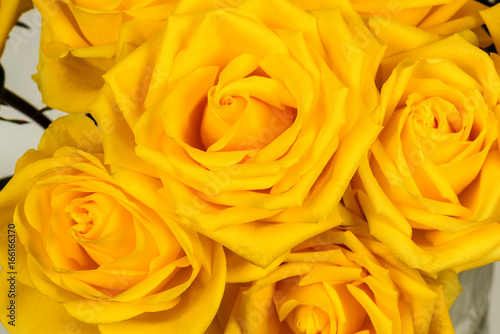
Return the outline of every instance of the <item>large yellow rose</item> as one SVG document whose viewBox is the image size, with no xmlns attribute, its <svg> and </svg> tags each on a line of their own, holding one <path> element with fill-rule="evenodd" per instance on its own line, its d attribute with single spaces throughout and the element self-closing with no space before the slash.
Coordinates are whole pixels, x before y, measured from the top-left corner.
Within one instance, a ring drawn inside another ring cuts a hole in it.
<svg viewBox="0 0 500 334">
<path fill-rule="evenodd" d="M 234 283 L 228 285 L 215 325 L 219 325 L 226 334 L 297 333 L 337 333 L 341 334 L 362 333 L 394 334 L 407 333 L 453 333 L 448 310 L 461 289 L 455 273 L 447 272 L 427 276 L 414 269 L 410 268 L 395 257 L 386 246 L 356 228 L 352 231 L 332 230 L 310 239 L 294 248 L 281 265 L 256 281 L 248 284 Z"/>
<path fill-rule="evenodd" d="M 497 144 L 498 124 L 495 114 L 500 94 L 500 79 L 490 58 L 486 53 L 456 35 L 439 42 L 385 59 L 381 65 L 380 73 L 384 83 L 381 93 L 381 107 L 375 115 L 384 128 L 371 150 L 369 159 L 361 164 L 359 175 L 353 182 L 353 188 L 360 190 L 357 195 L 370 226 L 370 231 L 404 261 L 410 265 L 431 272 L 450 268 L 459 271 L 483 265 L 500 259 L 500 197 L 500 157 Z"/>
<path fill-rule="evenodd" d="M 118 61 L 116 54 L 135 47 L 154 35 L 164 24 L 167 16 L 175 6 L 176 0 L 116 1 L 70 0 L 33 0 L 42 17 L 42 25 L 40 55 L 37 73 L 34 77 L 42 94 L 43 102 L 51 107 L 67 112 L 83 112 L 93 100 L 103 84 L 102 75 Z"/>
<path fill-rule="evenodd" d="M 82 115 L 70 115 L 54 122 L 43 135 L 38 150 L 29 150 L 19 161 L 13 178 L 0 193 L 0 224 L 3 236 L 1 246 L 4 251 L 1 258 L 3 283 L 8 279 L 10 284 L 2 283 L 1 303 L 3 311 L 0 316 L 3 324 L 12 333 L 60 333 L 68 331 L 86 333 L 204 333 L 217 311 L 224 289 L 226 275 L 225 256 L 221 246 L 177 224 L 168 213 L 168 203 L 157 193 L 162 184 L 157 180 L 135 172 L 110 167 L 104 164 L 99 132 L 91 120 Z"/>
<path fill-rule="evenodd" d="M 370 22 L 371 28 L 375 30 L 385 29 L 389 30 L 400 29 L 400 23 L 406 25 L 420 29 L 427 32 L 443 36 L 449 36 L 467 29 L 473 30 L 478 36 L 482 46 L 487 46 L 491 44 L 491 39 L 482 27 L 484 22 L 480 14 L 487 6 L 473 0 L 372 0 L 350 0 L 358 12 L 363 15 L 374 17 Z M 410 40 L 410 43 L 415 42 Z"/>
<path fill-rule="evenodd" d="M 31 0 L 0 0 L 0 58 L 2 54 L 9 34 L 11 30 L 17 21 L 20 15 L 24 12 L 32 8 L 32 4 Z"/>
<path fill-rule="evenodd" d="M 90 110 L 103 130 L 107 162 L 160 175 L 166 189 L 184 223 L 256 263 L 265 266 L 298 243 L 338 224 L 334 209 L 350 179 L 379 131 L 367 113 L 376 107 L 378 97 L 373 78 L 381 49 L 348 1 L 315 1 L 307 3 L 281 0 L 268 2 L 249 0 L 237 2 L 234 7 L 218 7 L 207 1 L 180 1 L 174 15 L 170 16 L 165 30 L 138 48 L 105 75 L 106 86 Z M 135 154 L 156 168 L 152 169 L 136 158 Z"/>
</svg>

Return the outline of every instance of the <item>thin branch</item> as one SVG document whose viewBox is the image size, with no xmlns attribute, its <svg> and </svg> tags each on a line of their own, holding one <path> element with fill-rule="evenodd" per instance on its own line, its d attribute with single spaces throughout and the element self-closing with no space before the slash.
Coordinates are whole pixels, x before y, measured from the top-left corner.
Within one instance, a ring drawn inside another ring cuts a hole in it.
<svg viewBox="0 0 500 334">
<path fill-rule="evenodd" d="M 26 29 L 31 29 L 28 25 L 20 21 L 19 21 L 14 25 L 19 26 Z"/>
<path fill-rule="evenodd" d="M 8 105 L 18 110 L 25 115 L 33 120 L 45 129 L 48 127 L 51 122 L 51 120 L 39 112 L 40 111 L 29 103 L 18 96 L 16 94 L 5 88 L 4 87 L 2 98 L 2 102 L 4 102 Z"/>
<path fill-rule="evenodd" d="M 43 108 L 38 111 L 39 114 L 40 112 L 40 114 L 47 111 L 53 110 L 53 108 L 47 106 Z"/>
</svg>

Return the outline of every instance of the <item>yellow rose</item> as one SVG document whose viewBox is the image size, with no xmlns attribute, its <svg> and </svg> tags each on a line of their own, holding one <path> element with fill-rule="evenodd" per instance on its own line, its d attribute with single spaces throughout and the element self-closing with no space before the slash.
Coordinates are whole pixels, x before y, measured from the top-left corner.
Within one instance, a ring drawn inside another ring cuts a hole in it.
<svg viewBox="0 0 500 334">
<path fill-rule="evenodd" d="M 67 112 L 84 112 L 103 85 L 102 75 L 118 61 L 116 54 L 134 48 L 155 34 L 164 24 L 167 16 L 175 6 L 176 0 L 149 1 L 120 1 L 66 0 L 33 0 L 35 5 L 41 14 L 42 22 L 40 56 L 37 73 L 34 77 L 42 94 L 44 103 L 51 107 Z"/>
<path fill-rule="evenodd" d="M 500 157 L 497 144 L 498 122 L 495 116 L 500 94 L 500 79 L 491 60 L 486 53 L 456 35 L 436 43 L 384 60 L 381 65 L 380 73 L 384 83 L 381 93 L 381 106 L 375 116 L 385 128 L 373 146 L 368 160 L 362 163 L 353 185 L 374 236 L 383 242 L 400 258 L 411 266 L 431 272 L 452 268 L 459 271 L 483 265 L 500 259 L 500 197 Z"/>
<path fill-rule="evenodd" d="M 268 2 L 249 0 L 237 2 L 235 7 L 220 8 L 204 1 L 180 1 L 163 32 L 138 48 L 104 76 L 106 85 L 90 110 L 104 132 L 104 145 L 108 162 L 161 176 L 164 186 L 184 224 L 204 234 L 259 265 L 265 266 L 295 245 L 338 224 L 334 209 L 349 181 L 380 129 L 367 114 L 376 107 L 378 96 L 373 77 L 382 50 L 348 1 L 325 1 L 307 2 L 308 8 L 283 0 Z M 137 159 L 136 154 L 150 164 L 154 169 Z"/>
<path fill-rule="evenodd" d="M 68 331 L 86 333 L 204 333 L 217 311 L 224 289 L 226 274 L 224 253 L 221 246 L 177 224 L 168 213 L 168 203 L 156 192 L 162 187 L 159 181 L 136 172 L 115 168 L 110 172 L 109 167 L 103 163 L 102 145 L 99 132 L 91 120 L 82 115 L 69 115 L 54 122 L 43 135 L 38 150 L 29 150 L 19 161 L 13 178 L 0 193 L 0 222 L 2 230 L 2 250 L 14 249 L 13 255 L 4 250 L 1 260 L 3 289 L 13 289 L 5 283 L 7 278 L 15 283 L 14 296 L 2 290 L 2 309 L 6 310 L 15 301 L 14 319 L 11 312 L 1 312 L 0 318 L 11 333 L 59 333 Z"/>
<path fill-rule="evenodd" d="M 467 29 L 473 30 L 478 36 L 482 46 L 487 46 L 491 44 L 491 39 L 482 27 L 484 22 L 480 14 L 487 6 L 473 0 L 404 0 L 400 1 L 390 0 L 351 0 L 352 4 L 360 14 L 373 17 L 370 21 L 370 26 L 376 33 L 380 30 L 394 31 L 395 30 L 405 29 L 412 30 L 411 27 L 417 28 L 426 32 L 443 36 L 449 36 Z M 407 43 L 415 43 L 416 41 L 407 39 Z M 410 27 L 402 27 L 401 24 L 406 25 Z"/>
<path fill-rule="evenodd" d="M 350 231 L 332 230 L 315 237 L 294 248 L 281 265 L 262 278 L 249 284 L 228 284 L 216 322 L 225 334 L 296 333 L 368 333 L 389 334 L 412 333 L 452 333 L 453 329 L 449 316 L 448 309 L 462 289 L 455 273 L 443 272 L 432 276 L 427 276 L 409 267 L 396 258 L 386 246 L 364 233 L 359 233 L 354 228 L 355 234 Z"/>
<path fill-rule="evenodd" d="M 26 11 L 32 8 L 32 4 L 30 0 L 0 0 L 0 58 L 2 54 L 9 34 L 16 23 L 21 14 Z"/>
</svg>

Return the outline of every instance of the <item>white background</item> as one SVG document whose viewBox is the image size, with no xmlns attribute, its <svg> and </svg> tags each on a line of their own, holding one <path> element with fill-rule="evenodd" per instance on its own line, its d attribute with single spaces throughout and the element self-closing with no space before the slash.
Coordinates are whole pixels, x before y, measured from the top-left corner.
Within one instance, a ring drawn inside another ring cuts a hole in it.
<svg viewBox="0 0 500 334">
<path fill-rule="evenodd" d="M 40 18 L 37 12 L 33 11 L 24 15 L 21 20 L 32 28 L 28 30 L 16 27 L 12 33 L 2 58 L 1 63 L 6 73 L 6 87 L 31 103 L 38 108 L 44 107 L 35 83 L 31 80 L 31 76 L 36 72 L 40 32 Z M 18 125 L 0 121 L 0 178 L 12 175 L 17 160 L 27 149 L 36 148 L 43 130 L 40 126 L 32 122 L 30 124 Z M 491 294 L 490 323 L 490 332 L 482 334 L 495 334 L 500 333 L 500 263 L 494 263 L 494 282 Z M 10 107 L 0 106 L 0 115 L 5 118 L 28 119 Z M 45 114 L 53 119 L 63 113 L 56 111 L 51 111 Z M 0 324 L 0 334 L 8 333 Z"/>
</svg>

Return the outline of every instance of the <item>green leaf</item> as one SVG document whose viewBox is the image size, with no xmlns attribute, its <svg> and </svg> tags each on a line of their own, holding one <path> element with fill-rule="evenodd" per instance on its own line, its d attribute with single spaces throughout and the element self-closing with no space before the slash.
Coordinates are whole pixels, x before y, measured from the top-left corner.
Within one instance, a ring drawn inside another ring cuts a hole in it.
<svg viewBox="0 0 500 334">
<path fill-rule="evenodd" d="M 11 177 L 5 177 L 7 178 L 0 179 L 0 189 L 1 191 L 10 180 L 13 176 L 9 176 Z"/>
</svg>

